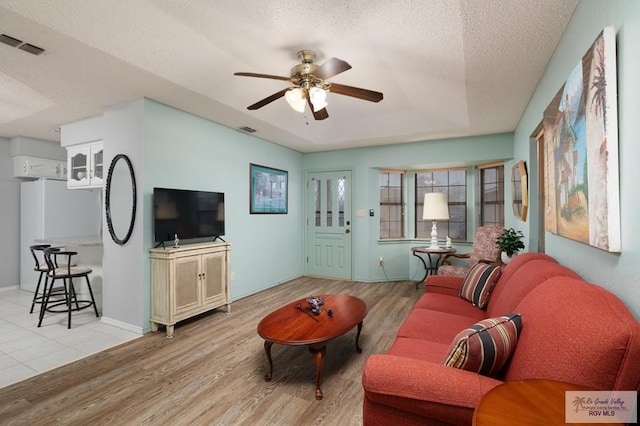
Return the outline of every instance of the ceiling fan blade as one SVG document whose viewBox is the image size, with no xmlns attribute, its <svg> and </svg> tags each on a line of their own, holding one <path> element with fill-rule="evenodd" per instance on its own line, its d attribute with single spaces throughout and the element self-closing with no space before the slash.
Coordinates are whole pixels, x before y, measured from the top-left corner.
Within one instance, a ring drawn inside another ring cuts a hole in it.
<svg viewBox="0 0 640 426">
<path fill-rule="evenodd" d="M 333 83 L 331 83 L 330 92 L 348 96 L 356 98 L 373 102 L 380 102 L 383 98 L 383 93 L 365 89 Z"/>
<path fill-rule="evenodd" d="M 241 72 L 237 72 L 233 75 L 240 76 L 255 77 L 259 78 L 276 79 L 276 80 L 291 81 L 290 77 L 277 76 L 273 75 L 255 73 Z"/>
<path fill-rule="evenodd" d="M 287 91 L 291 89 L 290 88 L 286 88 L 269 96 L 247 107 L 248 110 L 255 110 L 260 108 L 284 96 Z"/>
<path fill-rule="evenodd" d="M 344 61 L 334 57 L 327 61 L 316 70 L 313 74 L 320 79 L 325 80 L 330 78 L 338 74 L 348 70 L 352 68 L 351 65 Z"/>
<path fill-rule="evenodd" d="M 312 112 L 315 119 L 316 120 L 323 120 L 329 117 L 326 107 L 321 109 L 322 110 L 316 111 L 314 110 L 313 105 L 310 100 L 308 94 L 307 96 L 307 101 L 308 105 Z"/>
</svg>

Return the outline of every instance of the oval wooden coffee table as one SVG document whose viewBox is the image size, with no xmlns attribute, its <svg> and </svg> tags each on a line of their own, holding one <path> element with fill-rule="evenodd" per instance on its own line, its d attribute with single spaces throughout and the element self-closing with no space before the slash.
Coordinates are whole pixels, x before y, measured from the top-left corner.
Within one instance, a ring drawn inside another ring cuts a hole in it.
<svg viewBox="0 0 640 426">
<path fill-rule="evenodd" d="M 316 367 L 316 388 L 315 399 L 321 400 L 323 395 L 320 385 L 323 362 L 326 352 L 326 345 L 327 341 L 342 335 L 357 326 L 356 349 L 358 353 L 362 352 L 358 342 L 364 319 L 367 313 L 366 303 L 355 296 L 342 295 L 321 295 L 326 300 L 320 315 L 313 314 L 305 298 L 290 303 L 267 315 L 258 325 L 257 330 L 259 335 L 265 340 L 264 347 L 269 364 L 269 371 L 265 376 L 265 381 L 269 382 L 272 378 L 273 366 L 271 351 L 273 343 L 295 346 L 307 346 L 315 361 Z M 329 309 L 333 315 L 329 316 Z"/>
</svg>

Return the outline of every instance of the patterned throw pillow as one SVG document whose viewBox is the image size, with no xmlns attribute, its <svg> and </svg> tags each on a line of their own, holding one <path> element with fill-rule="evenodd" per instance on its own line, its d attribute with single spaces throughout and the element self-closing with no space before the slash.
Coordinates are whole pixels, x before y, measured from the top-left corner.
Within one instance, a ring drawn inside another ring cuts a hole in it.
<svg viewBox="0 0 640 426">
<path fill-rule="evenodd" d="M 473 305 L 483 309 L 487 306 L 490 294 L 501 273 L 501 269 L 499 266 L 482 263 L 477 263 L 469 271 L 466 276 L 460 290 L 459 296 L 464 299 L 472 303 Z"/>
<path fill-rule="evenodd" d="M 500 317 L 483 320 L 461 331 L 454 339 L 443 361 L 444 365 L 478 373 L 487 376 L 495 376 L 508 361 L 515 350 L 516 345 L 522 326 L 522 320 L 519 313 L 511 313 Z"/>
</svg>

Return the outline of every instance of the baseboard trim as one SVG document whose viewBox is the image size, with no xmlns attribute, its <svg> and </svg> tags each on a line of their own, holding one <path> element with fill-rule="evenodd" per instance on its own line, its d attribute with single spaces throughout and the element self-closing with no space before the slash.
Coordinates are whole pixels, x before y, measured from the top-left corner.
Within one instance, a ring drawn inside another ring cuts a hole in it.
<svg viewBox="0 0 640 426">
<path fill-rule="evenodd" d="M 134 325 L 117 320 L 103 316 L 101 318 L 101 322 L 119 328 L 138 334 L 143 335 L 144 331 L 142 327 L 134 326 Z"/>
</svg>

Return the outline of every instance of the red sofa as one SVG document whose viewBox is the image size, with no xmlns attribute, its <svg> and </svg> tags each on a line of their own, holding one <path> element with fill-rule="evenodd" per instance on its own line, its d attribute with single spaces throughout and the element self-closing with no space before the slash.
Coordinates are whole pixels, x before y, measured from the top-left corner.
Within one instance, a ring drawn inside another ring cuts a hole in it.
<svg viewBox="0 0 640 426">
<path fill-rule="evenodd" d="M 482 310 L 457 296 L 464 278 L 447 276 L 430 276 L 425 282 L 426 290 L 400 328 L 392 345 L 386 354 L 373 355 L 368 358 L 363 369 L 362 382 L 364 388 L 363 421 L 365 425 L 458 425 L 471 424 L 474 409 L 486 392 L 504 381 L 526 379 L 548 379 L 588 386 L 602 390 L 638 390 L 640 386 L 640 324 L 616 296 L 603 288 L 583 281 L 576 273 L 543 254 L 527 253 L 517 256 L 504 268 L 492 292 L 486 310 Z M 481 320 L 503 315 L 512 312 L 521 313 L 522 328 L 515 351 L 509 362 L 496 378 L 443 365 L 443 359 L 453 339 L 461 330 Z"/>
</svg>

